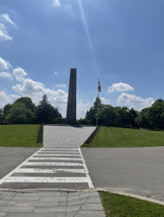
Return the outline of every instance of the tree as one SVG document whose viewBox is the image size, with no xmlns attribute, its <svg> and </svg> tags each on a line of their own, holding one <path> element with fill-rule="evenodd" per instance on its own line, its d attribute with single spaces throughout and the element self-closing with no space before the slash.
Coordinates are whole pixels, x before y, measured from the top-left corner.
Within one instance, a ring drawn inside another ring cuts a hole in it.
<svg viewBox="0 0 164 217">
<path fill-rule="evenodd" d="M 92 106 L 89 111 L 87 111 L 85 118 L 88 120 L 91 125 L 96 125 L 96 112 L 93 106 Z"/>
<path fill-rule="evenodd" d="M 144 108 L 139 114 L 139 115 L 136 120 L 139 126 L 140 127 L 141 127 L 154 130 L 164 130 L 164 100 L 160 99 L 157 99 L 152 106 L 148 108 Z"/>
<path fill-rule="evenodd" d="M 138 112 L 132 108 L 129 110 L 129 122 L 130 126 L 134 128 L 138 128 L 138 124 L 136 122 L 136 118 L 138 117 L 139 113 L 140 112 Z"/>
<path fill-rule="evenodd" d="M 22 102 L 16 101 L 11 105 L 10 112 L 5 116 L 4 123 L 5 124 L 28 124 L 33 123 L 36 118 L 34 114 L 35 113 L 30 110 L 32 109 L 27 109 L 24 103 Z"/>
<path fill-rule="evenodd" d="M 4 110 L 0 109 L 0 124 L 2 124 L 3 120 L 3 111 Z"/>
<path fill-rule="evenodd" d="M 159 99 L 149 108 L 148 113 L 148 117 L 150 128 L 151 129 L 157 130 L 162 129 L 164 129 L 164 101 L 161 99 Z"/>
<path fill-rule="evenodd" d="M 101 106 L 101 100 L 98 96 L 95 100 L 95 101 L 93 105 L 90 109 L 90 110 L 86 112 L 85 120 L 86 119 L 87 119 L 91 125 L 96 125 L 97 112 L 98 110 Z"/>
<path fill-rule="evenodd" d="M 59 112 L 57 108 L 55 108 L 50 104 L 46 95 L 44 95 L 42 101 L 41 99 L 40 103 L 37 108 L 37 122 L 41 124 L 42 123 L 47 124 L 51 124 L 55 123 L 55 119 L 62 116 L 61 115 Z"/>
<path fill-rule="evenodd" d="M 129 110 L 127 107 L 122 107 L 118 106 L 114 107 L 110 105 L 106 105 L 102 104 L 100 99 L 98 98 L 96 98 L 96 99 L 93 106 L 91 107 L 89 111 L 86 112 L 86 114 L 85 118 L 88 120 L 90 124 L 94 125 L 96 124 L 97 108 L 98 107 L 99 107 L 98 112 L 98 117 L 99 117 L 98 121 L 99 125 L 103 126 L 107 126 L 126 127 L 130 127 L 137 128 L 138 126 L 136 122 L 136 118 L 138 117 L 138 112 L 133 109 L 133 108 Z"/>
<path fill-rule="evenodd" d="M 22 116 L 26 116 L 26 108 L 24 104 L 25 103 L 18 102 L 16 103 L 15 103 L 11 106 L 10 115 L 10 123 L 15 124 L 20 124 L 22 123 L 18 121 L 21 120 Z M 21 118 L 18 117 L 21 116 Z"/>
<path fill-rule="evenodd" d="M 147 129 L 148 128 L 149 130 L 150 126 L 148 118 L 148 114 L 149 108 L 145 108 L 141 110 L 138 117 L 137 116 L 136 121 L 139 127 L 146 128 Z"/>
<path fill-rule="evenodd" d="M 14 103 L 16 103 L 20 102 L 24 104 L 26 108 L 27 109 L 31 109 L 32 113 L 33 111 L 34 113 L 35 105 L 32 101 L 30 97 L 21 97 L 17 99 Z"/>
<path fill-rule="evenodd" d="M 99 125 L 109 126 L 113 126 L 116 124 L 114 124 L 116 117 L 116 113 L 115 115 L 114 108 L 110 105 L 101 105 L 100 109 L 99 110 Z"/>
<path fill-rule="evenodd" d="M 6 104 L 3 109 L 4 119 L 10 112 L 10 110 L 12 105 L 10 104 Z"/>
</svg>

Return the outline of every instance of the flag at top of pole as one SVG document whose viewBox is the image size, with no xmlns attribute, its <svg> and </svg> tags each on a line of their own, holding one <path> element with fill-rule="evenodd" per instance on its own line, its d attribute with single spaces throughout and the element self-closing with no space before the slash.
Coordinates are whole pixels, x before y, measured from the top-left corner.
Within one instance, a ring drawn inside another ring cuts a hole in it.
<svg viewBox="0 0 164 217">
<path fill-rule="evenodd" d="M 98 78 L 98 91 L 101 92 L 101 88 L 100 81 Z"/>
</svg>

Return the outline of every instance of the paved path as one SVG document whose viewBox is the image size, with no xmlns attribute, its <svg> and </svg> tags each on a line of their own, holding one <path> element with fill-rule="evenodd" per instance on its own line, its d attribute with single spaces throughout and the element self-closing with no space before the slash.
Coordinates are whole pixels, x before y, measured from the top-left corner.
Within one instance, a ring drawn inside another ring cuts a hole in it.
<svg viewBox="0 0 164 217">
<path fill-rule="evenodd" d="M 5 191 L 0 191 L 0 216 L 11 217 L 105 217 L 105 216 L 98 193 L 95 191 L 91 192 L 81 191 L 77 192 L 47 191 L 37 191 L 27 192 Z"/>
<path fill-rule="evenodd" d="M 80 127 L 62 126 L 44 126 L 44 147 L 68 147 L 80 147 L 84 142 L 90 135 L 95 129 L 97 127 Z"/>
<path fill-rule="evenodd" d="M 89 173 L 79 146 L 88 138 L 95 128 L 87 127 L 88 128 L 58 127 L 46 126 L 44 134 L 44 147 L 36 152 L 8 174 L 0 180 L 0 187 L 2 188 L 0 192 L 0 216 L 11 217 L 87 217 L 105 217 L 105 216 L 99 195 L 96 191 L 89 191 L 93 186 Z M 58 188 L 59 190 L 65 188 L 66 191 L 44 191 L 28 190 L 28 188 L 38 188 L 38 187 L 43 189 L 48 188 Z M 89 189 L 86 191 L 70 192 L 68 189 Z M 7 190 L 2 191 L 3 188 L 13 189 L 20 189 L 15 191 Z M 21 188 L 27 189 L 26 192 L 20 191 Z"/>
</svg>

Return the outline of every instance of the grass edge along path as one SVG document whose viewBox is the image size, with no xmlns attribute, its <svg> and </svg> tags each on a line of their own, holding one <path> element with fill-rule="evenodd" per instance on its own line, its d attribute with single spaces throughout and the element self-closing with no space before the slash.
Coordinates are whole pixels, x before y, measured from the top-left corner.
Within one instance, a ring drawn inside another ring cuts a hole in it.
<svg viewBox="0 0 164 217">
<path fill-rule="evenodd" d="M 99 127 L 96 127 L 96 128 L 87 139 L 84 143 L 86 144 L 90 144 L 94 138 L 97 133 L 99 129 Z"/>
<path fill-rule="evenodd" d="M 112 193 L 99 191 L 99 193 L 101 200 L 106 216 L 107 217 L 164 217 L 164 206 L 159 204 L 154 203 L 138 199 L 128 196 L 120 195 Z"/>
<path fill-rule="evenodd" d="M 41 147 L 44 145 L 41 143 L 37 143 L 38 133 L 39 133 L 40 125 L 32 125 L 28 124 L 30 125 L 0 125 L 0 146 L 9 147 Z"/>
<path fill-rule="evenodd" d="M 160 131 L 154 131 L 138 129 L 119 128 L 113 127 L 100 127 L 97 133 L 93 139 L 90 143 L 91 144 L 85 144 L 85 143 L 80 147 L 98 147 L 102 148 L 113 147 L 147 147 L 160 146 L 164 146 L 164 132 Z"/>
</svg>

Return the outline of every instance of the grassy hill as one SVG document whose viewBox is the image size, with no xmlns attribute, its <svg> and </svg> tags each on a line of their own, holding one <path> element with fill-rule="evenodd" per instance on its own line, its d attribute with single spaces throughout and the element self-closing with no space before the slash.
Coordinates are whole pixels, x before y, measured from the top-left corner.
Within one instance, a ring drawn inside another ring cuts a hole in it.
<svg viewBox="0 0 164 217">
<path fill-rule="evenodd" d="M 0 125 L 0 146 L 13 147 L 41 147 L 42 145 L 42 143 L 36 143 L 40 126 L 41 125 Z"/>
<path fill-rule="evenodd" d="M 164 215 L 164 210 L 163 205 L 157 204 L 150 202 L 141 200 L 127 196 L 120 195 L 114 194 L 107 192 L 99 192 L 106 215 L 106 217 L 163 217 Z"/>
<path fill-rule="evenodd" d="M 111 128 L 105 127 L 100 127 L 96 135 L 90 144 L 83 144 L 82 147 L 143 147 L 160 146 L 164 146 L 164 132 L 160 131 L 139 130 L 135 129 L 120 128 L 110 127 Z"/>
</svg>

